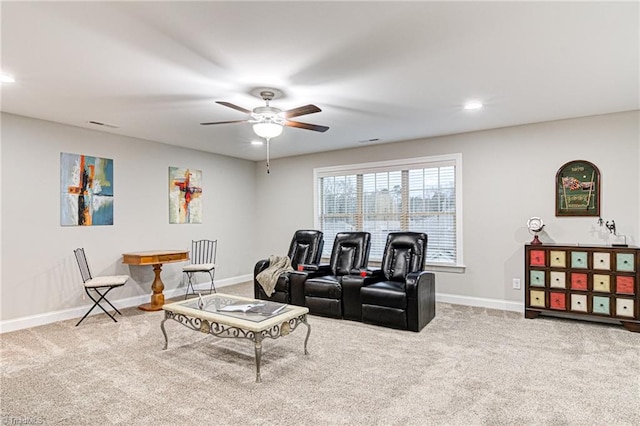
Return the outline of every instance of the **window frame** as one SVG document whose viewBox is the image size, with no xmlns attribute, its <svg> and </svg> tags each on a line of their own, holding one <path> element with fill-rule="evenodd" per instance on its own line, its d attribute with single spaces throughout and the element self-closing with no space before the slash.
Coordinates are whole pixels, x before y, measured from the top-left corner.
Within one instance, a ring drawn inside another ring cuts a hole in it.
<svg viewBox="0 0 640 426">
<path fill-rule="evenodd" d="M 313 201 L 314 227 L 320 230 L 319 213 L 319 179 L 326 177 L 381 172 L 400 171 L 404 169 L 431 168 L 454 162 L 455 172 L 456 208 L 456 262 L 448 264 L 426 262 L 427 269 L 435 271 L 463 273 L 465 269 L 463 258 L 463 240 L 462 169 L 462 153 L 457 153 L 441 155 L 372 162 L 341 165 L 337 166 L 319 167 L 313 169 Z"/>
</svg>

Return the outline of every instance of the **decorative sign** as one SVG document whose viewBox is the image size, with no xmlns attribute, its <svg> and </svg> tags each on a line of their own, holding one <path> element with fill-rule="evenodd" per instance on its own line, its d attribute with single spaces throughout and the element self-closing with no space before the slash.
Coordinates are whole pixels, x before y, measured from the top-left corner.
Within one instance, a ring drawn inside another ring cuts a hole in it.
<svg viewBox="0 0 640 426">
<path fill-rule="evenodd" d="M 555 188 L 556 192 L 556 216 L 600 216 L 600 173 L 597 167 L 591 162 L 580 160 L 576 160 L 565 164 L 557 171 Z"/>
<path fill-rule="evenodd" d="M 197 224 L 202 223 L 202 171 L 198 170 L 173 167 L 169 167 L 169 218 L 171 224 Z"/>
<path fill-rule="evenodd" d="M 60 218 L 62 226 L 113 225 L 113 160 L 90 156 L 66 153 L 61 153 L 60 161 L 61 177 L 61 195 Z"/>
</svg>

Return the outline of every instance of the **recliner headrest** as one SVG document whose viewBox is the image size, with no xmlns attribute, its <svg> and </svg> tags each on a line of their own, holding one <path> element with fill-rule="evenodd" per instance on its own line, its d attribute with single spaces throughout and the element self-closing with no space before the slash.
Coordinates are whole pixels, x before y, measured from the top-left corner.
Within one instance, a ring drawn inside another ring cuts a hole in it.
<svg viewBox="0 0 640 426">
<path fill-rule="evenodd" d="M 387 280 L 396 281 L 404 281 L 408 273 L 423 271 L 426 258 L 427 242 L 428 238 L 426 234 L 414 232 L 396 232 L 388 235 L 382 262 L 382 270 Z"/>
<path fill-rule="evenodd" d="M 291 242 L 288 255 L 291 260 L 292 266 L 296 270 L 298 264 L 318 264 L 321 258 L 323 243 L 323 232 L 316 230 L 299 230 L 295 232 Z"/>
</svg>

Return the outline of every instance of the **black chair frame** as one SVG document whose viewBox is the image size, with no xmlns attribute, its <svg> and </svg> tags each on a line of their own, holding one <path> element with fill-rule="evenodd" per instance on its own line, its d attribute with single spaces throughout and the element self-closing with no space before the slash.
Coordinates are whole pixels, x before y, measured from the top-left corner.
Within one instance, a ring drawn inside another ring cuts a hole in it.
<svg viewBox="0 0 640 426">
<path fill-rule="evenodd" d="M 78 322 L 75 326 L 78 326 L 93 310 L 97 306 L 115 322 L 117 322 L 116 318 L 102 306 L 100 302 L 104 301 L 119 314 L 123 315 L 106 297 L 109 292 L 115 288 L 123 286 L 126 283 L 120 284 L 109 284 L 94 286 L 89 286 L 85 285 L 85 291 L 88 296 L 94 303 L 93 305 Z M 86 258 L 85 253 L 83 248 L 77 248 L 74 252 L 81 274 L 84 284 L 85 284 L 93 279 Z M 90 290 L 92 290 L 100 296 L 96 299 Z"/>
</svg>

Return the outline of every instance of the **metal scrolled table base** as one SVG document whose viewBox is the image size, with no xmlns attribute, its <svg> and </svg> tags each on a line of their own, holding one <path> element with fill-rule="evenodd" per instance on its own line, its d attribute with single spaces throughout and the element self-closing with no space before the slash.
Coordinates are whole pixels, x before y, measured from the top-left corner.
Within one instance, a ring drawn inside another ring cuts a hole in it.
<svg viewBox="0 0 640 426">
<path fill-rule="evenodd" d="M 160 326 L 165 339 L 164 351 L 168 348 L 168 338 L 165 327 L 165 323 L 168 319 L 172 319 L 187 327 L 200 332 L 223 338 L 238 338 L 251 340 L 255 346 L 256 372 L 256 382 L 261 382 L 261 377 L 260 372 L 262 353 L 262 342 L 264 338 L 269 338 L 276 339 L 282 336 L 285 336 L 295 330 L 300 324 L 304 324 L 307 328 L 307 332 L 304 343 L 304 354 L 308 355 L 307 345 L 311 329 L 310 325 L 307 321 L 307 314 L 304 314 L 262 331 L 258 332 L 250 331 L 214 322 L 210 322 L 205 319 L 193 318 L 182 314 L 169 311 L 165 311 L 165 317 L 161 322 Z"/>
</svg>

